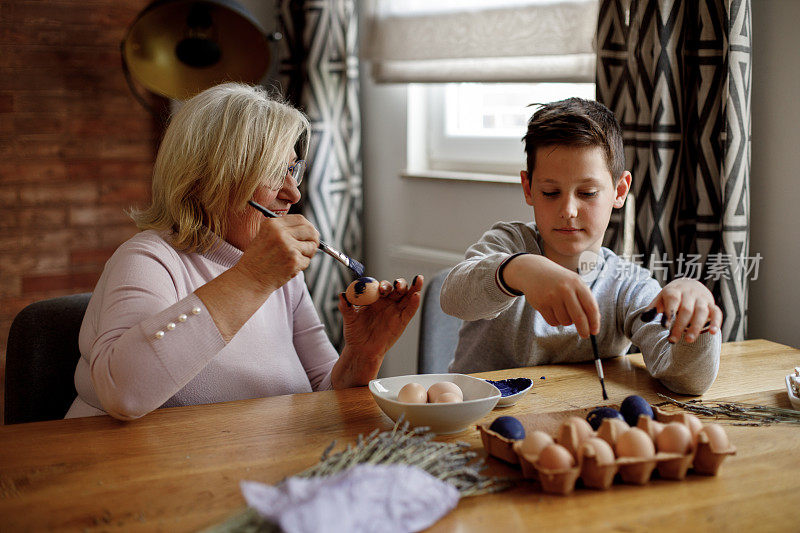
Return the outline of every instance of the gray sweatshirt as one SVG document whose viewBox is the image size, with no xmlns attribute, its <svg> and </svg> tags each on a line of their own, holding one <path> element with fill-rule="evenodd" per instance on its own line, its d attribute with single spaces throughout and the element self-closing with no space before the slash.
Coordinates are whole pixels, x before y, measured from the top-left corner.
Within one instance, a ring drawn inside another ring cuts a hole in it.
<svg viewBox="0 0 800 533">
<path fill-rule="evenodd" d="M 549 326 L 540 313 L 527 304 L 524 296 L 510 296 L 499 284 L 496 271 L 510 255 L 522 252 L 543 255 L 540 237 L 534 223 L 498 222 L 467 250 L 464 261 L 455 266 L 448 275 L 441 290 L 441 306 L 446 313 L 464 320 L 454 360 L 449 367 L 451 372 L 467 373 L 548 364 L 592 361 L 593 355 L 590 339 L 581 339 L 574 326 Z M 638 317 L 662 289 L 648 270 L 621 258 L 606 248 L 601 248 L 601 257 L 592 273 L 581 272 L 588 283 L 600 309 L 601 325 L 597 340 L 600 358 L 609 358 L 626 354 L 632 343 L 640 349 L 649 373 L 674 392 L 693 395 L 701 394 L 712 384 L 718 372 L 722 334 L 703 333 L 692 343 L 669 344 L 667 330 L 657 321 L 645 323 Z"/>
</svg>

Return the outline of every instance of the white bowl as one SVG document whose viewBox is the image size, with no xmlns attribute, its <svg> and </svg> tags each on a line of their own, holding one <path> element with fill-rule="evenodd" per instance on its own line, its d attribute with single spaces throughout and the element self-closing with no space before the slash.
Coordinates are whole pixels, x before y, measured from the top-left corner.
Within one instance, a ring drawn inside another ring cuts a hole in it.
<svg viewBox="0 0 800 533">
<path fill-rule="evenodd" d="M 787 392 L 793 409 L 800 410 L 800 398 L 794 392 L 792 386 L 791 379 L 792 375 L 786 375 L 786 380 L 785 378 L 787 388 Z"/>
<path fill-rule="evenodd" d="M 428 426 L 432 432 L 442 434 L 455 433 L 463 430 L 487 414 L 494 408 L 501 396 L 500 391 L 494 386 L 481 379 L 461 374 L 419 374 L 376 379 L 369 382 L 369 389 L 377 404 L 388 417 L 395 421 L 403 414 L 412 427 Z M 453 382 L 461 388 L 465 401 L 457 403 L 411 404 L 397 401 L 398 393 L 403 386 L 413 382 L 418 383 L 427 389 L 435 383 L 444 381 Z"/>
</svg>

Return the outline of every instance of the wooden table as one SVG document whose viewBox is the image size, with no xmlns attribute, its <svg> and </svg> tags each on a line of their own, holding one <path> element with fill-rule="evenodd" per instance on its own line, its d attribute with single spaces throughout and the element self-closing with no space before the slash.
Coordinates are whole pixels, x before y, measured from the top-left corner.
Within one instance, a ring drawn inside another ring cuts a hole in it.
<svg viewBox="0 0 800 533">
<path fill-rule="evenodd" d="M 375 428 L 389 429 L 392 424 L 379 410 L 365 387 L 355 389 L 159 410 L 135 422 L 121 422 L 108 416 L 0 426 L 0 531 L 71 529 L 81 530 L 192 531 L 220 522 L 244 506 L 238 482 L 245 479 L 274 483 L 311 465 L 334 438 L 342 445 Z M 570 496 L 547 495 L 530 481 L 503 493 L 462 499 L 457 508 L 432 527 L 431 531 L 487 531 L 508 532 L 532 530 L 595 531 L 693 530 L 798 531 L 800 500 L 800 427 L 786 424 L 763 427 L 726 427 L 739 452 L 724 463 L 718 477 L 690 475 L 683 481 L 653 480 L 645 487 L 616 484 L 606 492 L 579 488 Z M 719 378 L 703 398 L 736 400 L 789 407 L 783 376 L 800 363 L 800 350 L 762 340 L 724 344 Z M 599 387 L 593 364 L 525 368 L 478 374 L 495 379 L 525 375 L 534 379 L 534 390 L 518 404 L 501 412 L 512 415 L 590 407 L 600 403 Z M 657 402 L 656 391 L 667 392 L 645 372 L 640 355 L 604 361 L 607 388 L 612 401 L 619 401 L 632 392 Z M 472 429 L 441 439 L 466 441 L 483 453 L 477 431 Z M 489 458 L 491 474 L 519 476 L 514 469 Z M 500 411 L 494 410 L 483 421 L 491 421 Z"/>
</svg>

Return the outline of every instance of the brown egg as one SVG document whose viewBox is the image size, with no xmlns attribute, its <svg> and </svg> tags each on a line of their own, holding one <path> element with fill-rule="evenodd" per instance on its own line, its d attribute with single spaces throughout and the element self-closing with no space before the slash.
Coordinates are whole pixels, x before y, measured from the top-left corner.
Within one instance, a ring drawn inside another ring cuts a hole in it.
<svg viewBox="0 0 800 533">
<path fill-rule="evenodd" d="M 449 382 L 437 382 L 430 386 L 427 391 L 427 399 L 429 403 L 436 403 L 440 394 L 448 392 L 455 394 L 463 401 L 463 393 L 459 387 L 455 383 Z"/>
<path fill-rule="evenodd" d="M 439 394 L 436 400 L 436 403 L 459 403 L 463 401 L 461 397 L 455 393 L 449 392 L 444 392 Z"/>
<path fill-rule="evenodd" d="M 656 436 L 655 441 L 656 448 L 658 452 L 686 454 L 690 452 L 692 448 L 692 436 L 688 427 L 684 424 L 677 422 L 672 422 L 665 425 L 662 431 Z"/>
<path fill-rule="evenodd" d="M 728 450 L 730 447 L 730 441 L 724 429 L 719 424 L 709 423 L 704 425 L 700 431 L 708 437 L 710 446 L 712 451 L 719 452 Z"/>
<path fill-rule="evenodd" d="M 564 447 L 558 444 L 552 444 L 542 449 L 536 462 L 537 467 L 548 470 L 562 470 L 570 468 L 575 465 L 575 460 L 571 453 Z"/>
<path fill-rule="evenodd" d="M 611 446 L 604 440 L 596 437 L 592 437 L 583 442 L 579 449 L 579 461 L 585 456 L 592 456 L 596 458 L 597 464 L 604 465 L 611 464 L 614 462 L 615 458 L 614 452 Z"/>
<path fill-rule="evenodd" d="M 692 414 L 688 413 L 680 413 L 676 419 L 676 421 L 686 424 L 692 434 L 693 442 L 697 442 L 697 436 L 699 432 L 702 427 L 702 424 L 698 417 Z"/>
<path fill-rule="evenodd" d="M 354 305 L 363 306 L 370 305 L 378 300 L 380 296 L 379 290 L 380 284 L 375 278 L 367 277 L 361 277 L 350 284 L 347 288 L 345 293 L 345 297 L 348 302 Z"/>
<path fill-rule="evenodd" d="M 560 445 L 567 441 L 567 435 L 573 430 L 570 428 L 574 428 L 574 433 L 578 440 L 576 444 L 580 444 L 587 439 L 593 436 L 594 433 L 589 423 L 585 419 L 575 416 L 571 416 L 561 424 L 556 440 Z"/>
<path fill-rule="evenodd" d="M 622 433 L 627 432 L 630 428 L 624 420 L 611 418 L 607 418 L 602 421 L 600 428 L 598 429 L 597 436 L 605 441 L 614 448 L 619 437 Z"/>
<path fill-rule="evenodd" d="M 620 435 L 617 441 L 615 450 L 617 457 L 627 457 L 650 458 L 655 456 L 655 447 L 653 442 L 645 431 L 637 428 L 632 428 Z"/>
<path fill-rule="evenodd" d="M 640 416 L 636 427 L 645 431 L 654 441 L 658 435 L 664 428 L 665 424 L 656 421 L 648 417 L 644 416 Z"/>
<path fill-rule="evenodd" d="M 405 385 L 401 388 L 398 394 L 397 401 L 405 403 L 426 403 L 427 399 L 427 393 L 425 388 L 420 384 L 412 382 Z"/>
<path fill-rule="evenodd" d="M 544 448 L 554 443 L 553 438 L 548 434 L 542 431 L 537 430 L 527 434 L 521 445 L 521 450 L 525 455 L 538 456 Z"/>
</svg>

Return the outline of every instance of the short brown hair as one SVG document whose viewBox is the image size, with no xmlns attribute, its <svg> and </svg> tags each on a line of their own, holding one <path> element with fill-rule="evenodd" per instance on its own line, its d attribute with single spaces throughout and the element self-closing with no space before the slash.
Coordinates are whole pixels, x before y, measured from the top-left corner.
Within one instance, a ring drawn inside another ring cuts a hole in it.
<svg viewBox="0 0 800 533">
<path fill-rule="evenodd" d="M 527 158 L 527 169 L 529 180 L 535 167 L 536 152 L 539 147 L 561 145 L 584 147 L 598 146 L 603 149 L 609 171 L 615 184 L 624 170 L 624 151 L 621 127 L 612 112 L 604 105 L 596 101 L 573 97 L 567 99 L 541 105 L 528 122 L 527 133 L 523 139 Z"/>
</svg>

